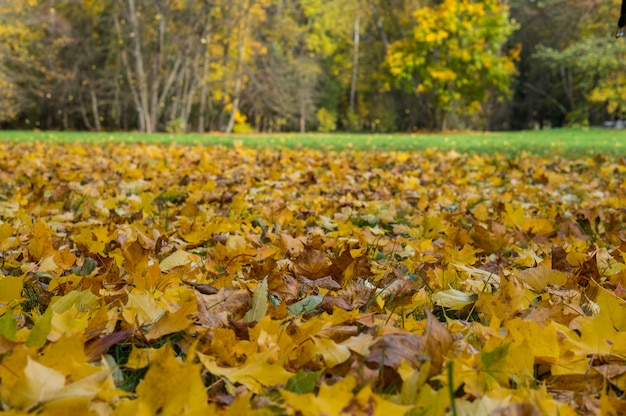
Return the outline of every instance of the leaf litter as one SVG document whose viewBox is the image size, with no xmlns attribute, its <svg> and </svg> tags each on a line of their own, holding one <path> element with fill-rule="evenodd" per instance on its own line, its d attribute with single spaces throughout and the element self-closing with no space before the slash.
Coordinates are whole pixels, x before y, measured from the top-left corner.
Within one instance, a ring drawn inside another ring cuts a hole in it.
<svg viewBox="0 0 626 416">
<path fill-rule="evenodd" d="M 267 414 L 326 415 L 353 414 L 461 415 L 618 414 L 625 413 L 626 365 L 626 163 L 623 159 L 542 157 L 525 152 L 514 156 L 447 153 L 434 150 L 420 152 L 235 148 L 168 145 L 1 143 L 0 156 L 0 407 L 9 414 Z"/>
</svg>

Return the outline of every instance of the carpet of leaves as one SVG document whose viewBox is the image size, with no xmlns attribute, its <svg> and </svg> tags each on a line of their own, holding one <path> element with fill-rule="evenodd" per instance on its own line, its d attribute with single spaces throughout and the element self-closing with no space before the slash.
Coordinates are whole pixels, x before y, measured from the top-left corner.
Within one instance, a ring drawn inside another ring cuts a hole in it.
<svg viewBox="0 0 626 416">
<path fill-rule="evenodd" d="M 249 149 L 237 142 L 234 148 L 166 145 L 1 143 L 0 148 L 0 408 L 8 414 L 153 414 L 458 415 L 624 414 L 626 382 L 626 161 L 599 157 L 574 160 L 532 155 L 463 155 L 453 152 L 379 152 L 294 149 Z"/>
</svg>

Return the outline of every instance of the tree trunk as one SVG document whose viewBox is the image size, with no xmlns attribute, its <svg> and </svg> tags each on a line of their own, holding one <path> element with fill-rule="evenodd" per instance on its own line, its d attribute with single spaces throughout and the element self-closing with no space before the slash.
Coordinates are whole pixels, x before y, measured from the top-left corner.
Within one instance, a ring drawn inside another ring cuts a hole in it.
<svg viewBox="0 0 626 416">
<path fill-rule="evenodd" d="M 359 29 L 360 19 L 358 15 L 355 20 L 354 27 L 354 52 L 353 59 L 352 76 L 350 93 L 349 108 L 349 114 L 354 114 L 355 107 L 356 93 L 358 71 L 359 53 L 359 39 L 360 41 Z"/>
<path fill-rule="evenodd" d="M 371 0 L 370 4 L 376 23 L 376 25 L 379 30 L 380 35 L 384 46 L 385 54 L 388 49 L 390 44 L 386 33 L 384 29 L 381 16 L 377 7 L 374 0 Z"/>
<path fill-rule="evenodd" d="M 90 94 L 91 98 L 92 110 L 96 131 L 101 132 L 102 130 L 101 126 L 99 113 L 98 108 L 98 104 L 96 92 L 93 87 L 91 83 L 89 85 Z"/>
<path fill-rule="evenodd" d="M 244 21 L 244 25 L 240 31 L 238 50 L 238 57 L 236 81 L 235 82 L 234 97 L 231 111 L 228 123 L 224 132 L 231 134 L 234 128 L 235 116 L 238 110 L 240 98 L 244 64 L 243 60 L 244 58 L 244 50 L 246 39 L 247 24 L 248 20 L 248 15 L 246 14 Z"/>
<path fill-rule="evenodd" d="M 158 21 L 157 28 L 157 46 L 152 60 L 149 91 L 150 103 L 150 119 L 151 124 L 150 128 L 151 132 L 156 131 L 158 122 L 162 113 L 162 105 L 169 90 L 164 88 L 159 95 L 159 90 L 161 85 L 162 73 L 163 52 L 165 47 L 165 28 L 167 12 L 160 2 L 157 2 L 157 9 L 161 17 Z M 178 69 L 174 69 L 174 73 Z"/>
<path fill-rule="evenodd" d="M 145 120 L 142 114 L 142 108 L 141 101 L 139 97 L 139 93 L 135 84 L 133 81 L 133 72 L 126 52 L 124 48 L 119 51 L 126 76 L 128 87 L 131 92 L 137 113 L 138 121 L 137 129 L 140 131 L 145 131 Z M 114 24 L 118 38 L 118 42 L 123 43 L 122 31 L 117 16 L 114 16 Z"/>
<path fill-rule="evenodd" d="M 83 122 L 85 126 L 89 131 L 93 131 L 93 127 L 91 124 L 87 115 L 87 113 L 81 91 L 78 95 L 79 107 Z"/>
<path fill-rule="evenodd" d="M 210 63 L 210 47 L 212 36 L 211 16 L 209 12 L 207 12 L 207 19 L 203 36 L 201 40 L 203 47 L 203 61 L 202 68 L 198 76 L 201 87 L 200 90 L 199 115 L 198 122 L 198 133 L 204 133 L 206 126 L 205 118 L 207 110 L 208 88 L 208 78 Z"/>
<path fill-rule="evenodd" d="M 303 98 L 302 93 L 301 91 L 300 98 L 300 133 L 305 133 L 306 131 L 306 111 L 304 97 Z"/>
<path fill-rule="evenodd" d="M 141 42 L 141 34 L 135 4 L 135 0 L 128 0 L 128 14 L 132 40 L 132 51 L 138 86 L 140 122 L 140 130 L 149 133 L 153 133 L 153 122 L 151 119 L 147 81 L 143 63 L 143 56 Z"/>
</svg>

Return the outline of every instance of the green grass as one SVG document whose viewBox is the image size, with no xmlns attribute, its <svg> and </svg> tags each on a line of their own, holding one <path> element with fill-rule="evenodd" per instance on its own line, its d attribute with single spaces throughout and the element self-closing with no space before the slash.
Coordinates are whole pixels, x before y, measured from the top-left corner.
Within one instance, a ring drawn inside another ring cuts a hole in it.
<svg viewBox="0 0 626 416">
<path fill-rule="evenodd" d="M 517 153 L 524 150 L 545 155 L 555 154 L 574 157 L 579 156 L 592 156 L 598 154 L 619 156 L 626 153 L 626 131 L 595 128 L 589 129 L 553 129 L 537 131 L 482 133 L 396 134 L 360 134 L 338 133 L 330 134 L 312 133 L 302 134 L 290 133 L 239 135 L 209 134 L 182 134 L 178 135 L 161 133 L 151 135 L 133 132 L 90 133 L 86 132 L 44 132 L 22 131 L 0 131 L 0 140 L 23 141 L 76 142 L 105 142 L 112 141 L 128 143 L 144 142 L 166 144 L 175 143 L 231 146 L 235 140 L 241 140 L 247 147 L 277 146 L 337 149 L 350 148 L 366 150 L 420 150 L 430 148 L 440 149 L 445 151 L 454 149 L 459 152 L 472 152 L 487 153 L 502 152 L 508 154 Z"/>
</svg>

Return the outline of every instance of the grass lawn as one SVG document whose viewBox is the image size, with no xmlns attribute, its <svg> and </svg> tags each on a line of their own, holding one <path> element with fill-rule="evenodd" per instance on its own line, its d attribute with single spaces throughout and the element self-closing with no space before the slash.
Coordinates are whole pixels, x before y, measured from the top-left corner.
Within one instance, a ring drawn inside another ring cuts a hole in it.
<svg viewBox="0 0 626 416">
<path fill-rule="evenodd" d="M 68 142 L 78 141 L 83 142 L 119 141 L 128 143 L 137 142 L 221 145 L 230 146 L 236 140 L 241 140 L 245 146 L 255 147 L 266 146 L 304 147 L 337 149 L 350 148 L 360 149 L 414 150 L 433 148 L 466 152 L 492 153 L 496 152 L 515 153 L 524 150 L 540 154 L 556 154 L 569 157 L 590 156 L 599 154 L 620 156 L 626 151 L 626 131 L 594 128 L 590 129 L 555 129 L 534 131 L 479 133 L 399 134 L 361 134 L 339 133 L 330 134 L 312 133 L 303 134 L 291 133 L 242 135 L 206 134 L 182 134 L 178 135 L 159 133 L 151 135 L 133 132 L 109 132 L 105 133 L 71 132 L 0 131 L 0 140 Z"/>
</svg>

